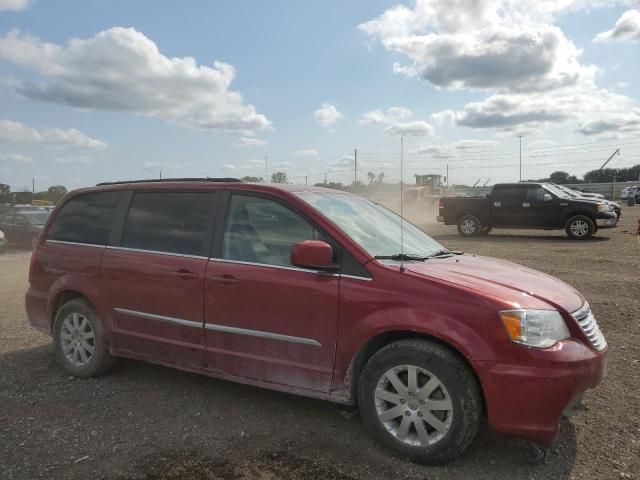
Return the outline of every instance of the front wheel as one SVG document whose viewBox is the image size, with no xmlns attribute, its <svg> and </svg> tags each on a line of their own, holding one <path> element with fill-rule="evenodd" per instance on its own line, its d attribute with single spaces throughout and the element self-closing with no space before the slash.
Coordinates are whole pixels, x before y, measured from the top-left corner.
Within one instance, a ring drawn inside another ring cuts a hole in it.
<svg viewBox="0 0 640 480">
<path fill-rule="evenodd" d="M 480 234 L 483 228 L 482 224 L 479 219 L 479 218 L 473 215 L 463 215 L 458 221 L 457 225 L 458 231 L 461 236 L 469 237 L 476 236 Z"/>
<path fill-rule="evenodd" d="M 481 419 L 482 403 L 480 389 L 474 376 L 465 363 L 454 353 L 438 343 L 423 340 L 409 339 L 395 342 L 378 351 L 367 363 L 359 380 L 358 399 L 362 418 L 370 435 L 381 444 L 397 454 L 417 462 L 430 465 L 444 464 L 458 457 L 470 446 L 478 431 Z"/>
<path fill-rule="evenodd" d="M 565 230 L 569 238 L 577 240 L 584 240 L 589 238 L 596 232 L 596 225 L 592 219 L 584 215 L 575 215 L 567 220 L 565 226 Z"/>
</svg>

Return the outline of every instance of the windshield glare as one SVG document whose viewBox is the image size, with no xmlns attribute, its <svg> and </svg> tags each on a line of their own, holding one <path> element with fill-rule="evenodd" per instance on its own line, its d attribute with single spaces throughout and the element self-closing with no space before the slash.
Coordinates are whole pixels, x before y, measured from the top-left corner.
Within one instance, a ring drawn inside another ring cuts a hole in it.
<svg viewBox="0 0 640 480">
<path fill-rule="evenodd" d="M 549 184 L 545 184 L 544 187 L 552 193 L 557 196 L 561 198 L 569 198 L 572 196 L 571 195 L 559 188 L 554 185 Z"/>
<path fill-rule="evenodd" d="M 404 248 L 401 247 L 400 216 L 382 206 L 361 197 L 343 193 L 321 192 L 301 192 L 297 194 L 305 201 L 319 211 L 349 236 L 372 256 L 390 256 L 399 254 L 403 252 L 407 255 L 425 257 L 447 249 L 414 225 L 404 219 Z"/>
</svg>

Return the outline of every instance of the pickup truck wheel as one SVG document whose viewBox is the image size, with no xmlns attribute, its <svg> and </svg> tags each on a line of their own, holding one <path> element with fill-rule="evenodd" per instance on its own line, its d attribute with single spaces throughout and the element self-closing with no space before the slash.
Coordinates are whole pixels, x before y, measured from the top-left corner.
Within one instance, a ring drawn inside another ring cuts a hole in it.
<svg viewBox="0 0 640 480">
<path fill-rule="evenodd" d="M 565 230 L 570 239 L 585 240 L 592 236 L 596 229 L 595 224 L 592 219 L 584 215 L 577 215 L 568 219 L 565 226 Z"/>
<path fill-rule="evenodd" d="M 462 236 L 470 237 L 479 235 L 481 232 L 483 227 L 480 221 L 476 216 L 470 215 L 463 215 L 458 221 L 457 226 L 459 234 Z"/>
<path fill-rule="evenodd" d="M 53 343 L 55 357 L 62 368 L 70 374 L 82 378 L 86 378 L 101 374 L 110 368 L 115 362 L 115 358 L 110 355 L 105 341 L 103 325 L 99 316 L 90 303 L 83 299 L 77 298 L 65 303 L 58 311 L 55 318 L 53 330 Z"/>
<path fill-rule="evenodd" d="M 367 363 L 359 379 L 358 398 L 361 415 L 368 433 L 377 441 L 390 450 L 413 461 L 430 465 L 444 464 L 460 456 L 472 443 L 480 427 L 482 408 L 482 399 L 478 383 L 466 364 L 453 352 L 438 343 L 416 339 L 408 339 L 391 343 L 376 353 Z"/>
</svg>

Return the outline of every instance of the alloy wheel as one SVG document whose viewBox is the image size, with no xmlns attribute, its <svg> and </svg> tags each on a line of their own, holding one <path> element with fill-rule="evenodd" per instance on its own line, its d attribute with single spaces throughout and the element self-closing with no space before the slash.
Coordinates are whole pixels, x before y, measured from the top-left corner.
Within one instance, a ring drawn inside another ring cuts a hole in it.
<svg viewBox="0 0 640 480">
<path fill-rule="evenodd" d="M 577 237 L 582 237 L 588 234 L 589 228 L 588 224 L 582 220 L 576 220 L 570 224 L 570 229 L 573 235 Z"/>
<path fill-rule="evenodd" d="M 60 335 L 60 339 L 63 352 L 66 358 L 75 366 L 83 366 L 87 364 L 93 356 L 95 348 L 95 334 L 89 320 L 81 313 L 75 312 L 68 315 L 63 321 Z"/>
<path fill-rule="evenodd" d="M 476 230 L 476 225 L 474 221 L 469 219 L 465 220 L 461 223 L 461 229 L 464 233 L 468 235 L 473 234 Z"/>
<path fill-rule="evenodd" d="M 451 427 L 453 416 L 453 407 L 450 395 L 441 381 L 432 373 L 422 368 L 412 365 L 401 365 L 393 368 L 385 373 L 378 382 L 375 392 L 375 405 L 379 420 L 389 433 L 399 441 L 410 446 L 428 446 L 437 443 L 447 434 Z"/>
</svg>

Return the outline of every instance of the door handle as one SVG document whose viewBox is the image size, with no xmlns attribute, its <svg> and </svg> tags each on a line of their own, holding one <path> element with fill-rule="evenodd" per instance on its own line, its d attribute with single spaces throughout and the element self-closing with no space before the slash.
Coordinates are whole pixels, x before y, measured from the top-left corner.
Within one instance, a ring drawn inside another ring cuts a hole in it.
<svg viewBox="0 0 640 480">
<path fill-rule="evenodd" d="M 228 274 L 216 275 L 214 274 L 209 277 L 212 282 L 219 283 L 225 285 L 232 285 L 238 282 L 238 279 L 232 275 Z"/>
<path fill-rule="evenodd" d="M 199 275 L 196 273 L 186 269 L 180 269 L 173 272 L 175 276 L 183 280 L 189 280 L 198 279 Z"/>
<path fill-rule="evenodd" d="M 526 208 L 527 208 L 531 206 L 530 203 L 526 202 L 525 202 L 521 205 Z"/>
</svg>

